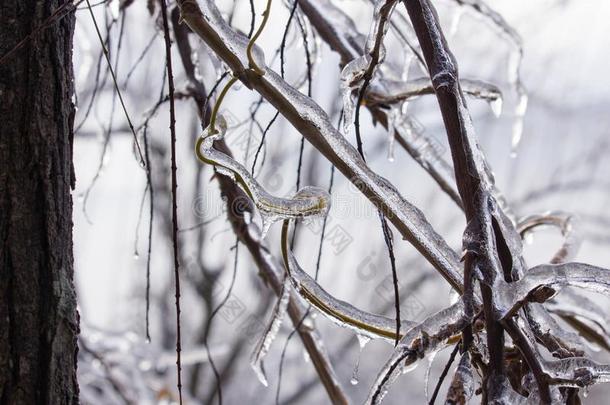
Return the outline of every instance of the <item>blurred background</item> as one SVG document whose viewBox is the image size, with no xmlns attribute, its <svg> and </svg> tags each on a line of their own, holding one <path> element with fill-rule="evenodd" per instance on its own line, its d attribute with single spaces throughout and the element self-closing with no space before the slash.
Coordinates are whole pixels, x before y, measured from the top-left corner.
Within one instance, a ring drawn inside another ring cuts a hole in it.
<svg viewBox="0 0 610 405">
<path fill-rule="evenodd" d="M 150 184 L 134 150 L 134 142 L 119 101 L 88 9 L 79 5 L 74 42 L 77 111 L 74 156 L 77 184 L 74 194 L 75 271 L 82 327 L 79 374 L 83 404 L 151 404 L 176 402 L 174 277 L 171 244 L 171 202 L 168 113 L 164 42 L 157 1 L 90 2 L 107 46 L 125 104 L 142 144 L 145 136 L 150 154 Z M 519 72 L 529 100 L 521 122 L 513 65 L 520 52 L 499 28 L 459 1 L 435 0 L 450 46 L 458 60 L 462 78 L 481 80 L 497 86 L 503 94 L 502 110 L 474 97 L 467 100 L 481 147 L 485 151 L 499 185 L 516 218 L 557 209 L 578 215 L 582 245 L 575 260 L 606 267 L 610 264 L 609 164 L 610 132 L 610 69 L 609 2 L 601 0 L 487 0 L 487 4 L 501 14 L 522 39 L 523 57 Z M 328 397 L 297 334 L 286 342 L 294 327 L 285 319 L 264 362 L 269 386 L 263 386 L 250 366 L 250 356 L 271 315 L 276 296 L 263 282 L 247 248 L 238 247 L 211 167 L 202 165 L 195 156 L 193 144 L 202 131 L 196 104 L 186 96 L 177 101 L 178 214 L 182 291 L 182 342 L 185 403 L 216 403 L 217 385 L 205 347 L 205 341 L 220 375 L 224 403 L 275 403 L 279 381 L 279 404 L 328 403 Z M 319 281 L 333 295 L 367 311 L 394 317 L 393 287 L 388 257 L 376 209 L 337 171 L 332 183 L 332 205 L 321 250 Z M 420 207 L 438 232 L 459 252 L 464 224 L 463 213 L 409 154 L 396 145 L 393 160 L 388 158 L 387 131 L 362 107 L 361 128 L 368 165 L 392 182 L 409 201 Z M 341 385 L 354 403 L 361 403 L 393 347 L 384 341 L 372 341 L 361 349 L 356 334 L 312 313 L 311 317 L 324 342 Z M 417 321 L 451 303 L 450 286 L 396 232 L 395 244 L 403 318 Z M 229 92 L 221 110 L 229 124 L 226 140 L 235 157 L 249 169 L 275 109 L 241 84 Z M 301 135 L 280 115 L 267 132 L 256 166 L 257 179 L 271 194 L 284 196 L 295 193 Z M 340 57 L 322 41 L 305 18 L 301 20 L 312 64 L 311 95 L 336 123 L 342 110 Z M 386 398 L 386 403 L 426 403 L 450 354 L 448 349 L 420 362 L 417 368 L 399 378 Z M 409 101 L 408 114 L 434 146 L 434 153 L 451 160 L 435 96 L 428 95 Z M 306 58 L 303 34 L 294 20 L 288 32 L 285 58 L 286 80 L 307 94 Z M 275 51 L 280 45 L 292 2 L 274 1 L 268 26 L 257 43 L 265 52 L 267 63 L 278 72 L 280 62 Z M 564 240 L 557 228 L 542 229 L 526 240 L 525 253 L 528 266 L 548 262 Z M 295 250 L 301 266 L 313 275 L 318 259 L 322 220 L 299 227 Z M 330 187 L 331 164 L 305 141 L 300 184 Z M 195 35 L 189 36 L 199 76 L 209 92 L 226 68 Z M 398 77 L 424 77 L 416 62 L 404 68 L 410 52 L 391 29 L 386 38 L 386 72 L 398 67 Z M 366 0 L 332 0 L 356 25 L 363 46 L 372 19 L 373 5 Z M 236 30 L 250 31 L 250 3 L 245 0 L 215 2 Z M 173 51 L 176 92 L 186 95 L 189 83 L 175 45 Z M 271 253 L 280 258 L 280 224 L 273 225 L 266 238 Z M 609 387 L 594 386 L 584 403 L 605 404 Z M 148 260 L 150 264 L 150 343 L 146 338 L 146 293 Z M 593 345 L 589 348 L 599 362 L 610 360 L 607 352 Z M 265 1 L 255 0 L 258 26 Z M 403 6 L 397 7 L 393 18 L 407 17 Z M 523 125 L 521 140 L 516 143 L 515 126 Z M 609 307 L 606 299 L 594 297 L 604 309 Z M 223 306 L 211 320 L 212 311 L 225 300 Z M 355 145 L 353 129 L 345 136 Z"/>
</svg>

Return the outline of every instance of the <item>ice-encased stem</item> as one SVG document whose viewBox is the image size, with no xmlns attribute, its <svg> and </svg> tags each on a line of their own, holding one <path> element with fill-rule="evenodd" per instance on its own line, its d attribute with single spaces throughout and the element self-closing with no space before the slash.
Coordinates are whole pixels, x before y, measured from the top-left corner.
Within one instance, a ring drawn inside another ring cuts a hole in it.
<svg viewBox="0 0 610 405">
<path fill-rule="evenodd" d="M 396 340 L 396 323 L 393 319 L 363 311 L 345 302 L 334 297 L 326 291 L 310 276 L 300 267 L 290 248 L 289 227 L 289 221 L 285 220 L 282 230 L 282 254 L 286 270 L 296 292 L 335 324 L 352 330 L 359 335 L 369 338 L 380 338 L 392 342 Z M 411 329 L 416 323 L 406 320 L 401 320 L 401 327 L 403 331 Z"/>
<path fill-rule="evenodd" d="M 494 287 L 499 308 L 497 308 L 501 317 L 505 318 L 515 313 L 525 302 L 549 299 L 549 295 L 554 295 L 558 288 L 568 286 L 581 288 L 604 294 L 610 295 L 610 270 L 582 263 L 571 262 L 554 265 L 539 265 L 528 270 L 521 279 L 511 283 L 499 280 Z"/>
<path fill-rule="evenodd" d="M 315 216 L 325 216 L 330 208 L 330 196 L 324 189 L 313 187 L 305 187 L 300 190 L 291 198 L 284 198 L 272 196 L 263 188 L 246 168 L 230 156 L 216 149 L 213 144 L 224 137 L 227 125 L 223 117 L 219 115 L 217 128 L 208 127 L 196 143 L 196 154 L 202 162 L 214 165 L 224 174 L 234 178 L 254 202 L 260 212 L 263 222 L 263 234 L 272 223 L 287 218 L 301 218 Z"/>
<path fill-rule="evenodd" d="M 290 281 L 286 278 L 284 281 L 281 294 L 277 301 L 268 324 L 264 332 L 260 337 L 251 356 L 250 363 L 260 382 L 267 388 L 268 382 L 264 368 L 263 361 L 269 350 L 272 343 L 276 338 L 287 310 L 290 297 L 291 287 Z"/>
</svg>

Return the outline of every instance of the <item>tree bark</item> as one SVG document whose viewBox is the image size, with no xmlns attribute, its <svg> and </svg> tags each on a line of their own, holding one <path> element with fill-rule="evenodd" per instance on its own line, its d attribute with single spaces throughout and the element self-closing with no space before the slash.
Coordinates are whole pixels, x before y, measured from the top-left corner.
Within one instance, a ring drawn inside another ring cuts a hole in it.
<svg viewBox="0 0 610 405">
<path fill-rule="evenodd" d="M 0 245 L 0 404 L 78 404 L 78 388 L 76 374 L 78 318 L 73 280 L 72 207 L 71 189 L 74 185 L 72 150 L 74 106 L 71 100 L 73 95 L 72 44 L 75 18 L 73 10 L 67 15 L 40 31 L 0 64 Z M 38 28 L 47 24 L 54 11 L 70 0 L 3 0 L 0 4 L 0 57 L 8 54 L 20 41 Z"/>
</svg>

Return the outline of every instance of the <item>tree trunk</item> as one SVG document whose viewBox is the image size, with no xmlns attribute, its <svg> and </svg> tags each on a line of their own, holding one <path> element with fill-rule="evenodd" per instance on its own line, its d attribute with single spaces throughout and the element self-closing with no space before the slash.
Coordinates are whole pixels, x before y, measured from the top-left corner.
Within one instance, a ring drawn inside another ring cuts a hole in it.
<svg viewBox="0 0 610 405">
<path fill-rule="evenodd" d="M 71 190 L 74 184 L 72 153 L 74 107 L 73 102 L 72 40 L 75 20 L 72 12 L 31 38 L 23 47 L 1 62 L 0 69 L 0 358 L 0 404 L 78 404 L 78 388 L 76 376 L 78 317 L 73 279 L 72 228 L 72 205 Z M 5 55 L 34 30 L 46 23 L 50 15 L 67 0 L 1 0 L 0 5 L 0 58 Z"/>
</svg>

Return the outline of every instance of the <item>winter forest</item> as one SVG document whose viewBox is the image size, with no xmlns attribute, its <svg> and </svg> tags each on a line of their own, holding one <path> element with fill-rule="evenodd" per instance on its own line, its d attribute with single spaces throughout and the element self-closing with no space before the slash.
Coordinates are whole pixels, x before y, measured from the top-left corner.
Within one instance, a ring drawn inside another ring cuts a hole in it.
<svg viewBox="0 0 610 405">
<path fill-rule="evenodd" d="M 610 117 L 609 3 L 602 0 L 136 0 L 2 0 L 0 10 L 0 404 L 606 404 L 610 389 L 610 184 Z"/>
</svg>

